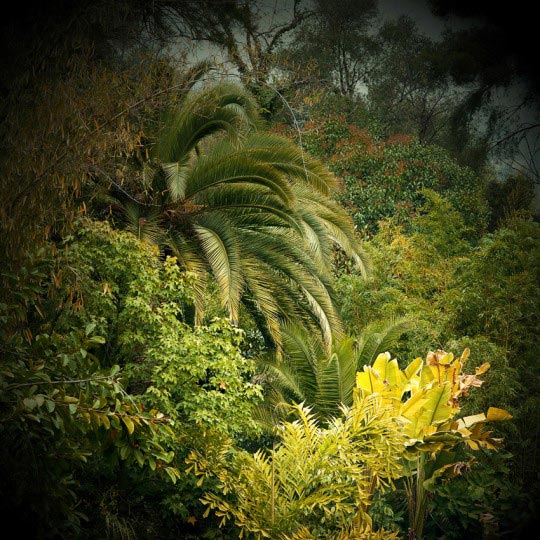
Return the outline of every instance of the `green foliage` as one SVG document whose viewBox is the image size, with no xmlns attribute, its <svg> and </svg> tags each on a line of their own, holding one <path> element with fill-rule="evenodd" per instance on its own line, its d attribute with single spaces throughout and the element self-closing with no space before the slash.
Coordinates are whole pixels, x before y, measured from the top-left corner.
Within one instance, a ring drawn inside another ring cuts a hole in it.
<svg viewBox="0 0 540 540">
<path fill-rule="evenodd" d="M 537 223 L 516 216 L 506 222 L 506 226 L 485 237 L 475 252 L 468 265 L 463 265 L 456 274 L 452 288 L 445 294 L 444 301 L 449 308 L 452 333 L 484 336 L 502 349 L 509 367 L 516 370 L 518 387 L 513 384 L 514 394 L 505 397 L 515 407 L 514 414 L 518 434 L 510 439 L 509 450 L 516 456 L 511 474 L 515 482 L 522 484 L 527 492 L 537 489 L 534 472 L 539 467 L 533 449 L 536 445 L 537 431 L 534 426 L 539 424 L 532 418 L 538 418 L 540 411 L 537 397 L 540 386 L 538 375 L 537 330 L 539 325 L 538 310 L 540 303 L 540 229 Z M 505 393 L 505 381 L 501 379 L 500 384 L 495 383 L 500 392 Z"/>
<path fill-rule="evenodd" d="M 472 375 L 462 372 L 469 351 L 454 361 L 453 355 L 439 351 L 428 354 L 425 364 L 419 357 L 401 371 L 396 360 L 390 361 L 389 353 L 380 354 L 373 363 L 357 373 L 351 408 L 341 406 L 344 417 L 327 419 L 327 428 L 318 427 L 314 416 L 301 405 L 292 407 L 301 419 L 281 423 L 280 440 L 268 454 L 261 450 L 252 455 L 237 451 L 228 443 L 218 450 L 192 452 L 188 459 L 190 466 L 201 478 L 217 476 L 222 493 L 208 492 L 202 500 L 225 522 L 233 520 L 249 538 L 334 538 L 337 531 L 350 530 L 352 535 L 372 531 L 372 520 L 368 513 L 375 488 L 383 488 L 394 479 L 405 476 L 409 503 L 409 527 L 416 538 L 421 538 L 428 505 L 428 493 L 442 476 L 465 468 L 465 463 L 456 461 L 455 447 L 462 444 L 474 449 L 496 449 L 501 443 L 483 428 L 486 422 L 510 419 L 510 415 L 504 410 L 490 407 L 487 413 L 458 418 L 460 400 L 483 382 L 477 377 L 489 369 L 489 364 L 481 365 Z M 319 396 L 318 407 L 325 403 Z"/>
<path fill-rule="evenodd" d="M 242 341 L 243 331 L 232 327 L 227 321 L 217 319 L 207 326 L 188 329 L 180 322 L 165 328 L 156 341 L 148 345 L 146 369 L 152 382 L 145 392 L 145 400 L 153 407 L 168 411 L 178 428 L 188 423 L 200 429 L 211 429 L 223 434 L 248 436 L 256 431 L 249 404 L 255 404 L 260 396 L 260 388 L 248 381 L 254 369 L 254 363 L 242 356 L 239 348 Z"/>
<path fill-rule="evenodd" d="M 337 538 L 340 532 L 350 531 L 348 538 L 370 538 L 371 520 L 367 513 L 374 487 L 386 485 L 399 475 L 400 469 L 399 463 L 403 442 L 399 424 L 393 419 L 386 419 L 374 399 L 356 400 L 352 408 L 344 408 L 342 417 L 332 420 L 327 428 L 320 428 L 310 410 L 298 405 L 294 408 L 299 419 L 292 422 L 283 422 L 278 430 L 280 441 L 268 452 L 261 451 L 251 454 L 236 451 L 226 444 L 218 453 L 191 453 L 188 463 L 200 477 L 217 475 L 223 493 L 207 493 L 202 501 L 222 519 L 222 523 L 232 519 L 242 530 L 241 537 L 286 539 L 290 536 L 298 538 Z M 382 538 L 393 538 L 390 533 Z M 230 493 L 232 498 L 223 496 Z"/>
<path fill-rule="evenodd" d="M 132 482 L 135 486 L 145 478 L 162 482 L 160 499 L 169 495 L 167 481 L 179 482 L 179 489 L 190 484 L 183 476 L 183 458 L 207 431 L 217 436 L 255 433 L 250 407 L 259 400 L 260 389 L 249 381 L 254 365 L 240 354 L 242 332 L 221 319 L 194 330 L 182 320 L 191 302 L 193 276 L 182 272 L 172 257 L 161 262 L 157 250 L 128 233 L 115 231 L 107 224 L 82 219 L 73 237 L 47 258 L 43 253 L 17 275 L 6 275 L 12 285 L 2 305 L 4 357 L 2 376 L 2 433 L 6 441 L 3 472 L 8 480 L 5 489 L 13 490 L 13 510 L 19 515 L 34 516 L 33 522 L 55 536 L 57 527 L 77 528 L 82 509 L 95 514 L 92 502 L 102 497 L 88 486 L 93 480 L 106 485 L 117 473 L 124 477 L 122 491 Z M 94 519 L 103 520 L 102 526 L 121 527 L 124 509 L 113 511 L 109 501 Z M 147 499 L 143 490 L 140 505 Z"/>
<path fill-rule="evenodd" d="M 505 450 L 484 455 L 478 460 L 466 454 L 456 455 L 457 462 L 449 478 L 438 478 L 429 519 L 426 524 L 425 538 L 439 538 L 449 540 L 458 539 L 473 535 L 480 537 L 484 534 L 499 534 L 500 518 L 509 512 L 516 512 L 523 503 L 523 495 L 515 493 L 515 487 L 509 480 L 509 467 L 511 456 Z M 517 507 L 516 500 L 520 503 Z"/>
<path fill-rule="evenodd" d="M 530 210 L 531 202 L 534 198 L 534 182 L 532 178 L 522 175 L 517 175 L 509 177 L 503 181 L 492 181 L 487 186 L 486 194 L 491 210 L 491 217 L 489 225 L 490 231 L 494 231 L 499 226 L 504 227 L 505 220 L 511 217 L 513 213 Z"/>
<path fill-rule="evenodd" d="M 452 283 L 452 277 L 471 251 L 471 246 L 466 239 L 467 228 L 462 217 L 448 202 L 432 191 L 424 189 L 423 194 L 426 198 L 426 203 L 421 209 L 422 213 L 411 220 L 408 232 L 403 226 L 394 224 L 394 220 L 380 222 L 380 232 L 365 246 L 373 261 L 374 270 L 369 280 L 363 280 L 353 273 L 340 276 L 337 287 L 342 305 L 342 314 L 348 331 L 354 334 L 361 328 L 381 318 L 388 317 L 407 317 L 415 322 L 414 327 L 397 345 L 394 349 L 400 358 L 412 358 L 420 344 L 427 348 L 445 346 L 448 315 L 447 304 L 441 299 Z"/>
<path fill-rule="evenodd" d="M 303 142 L 306 148 L 315 155 L 329 160 L 331 169 L 342 180 L 343 190 L 338 198 L 352 216 L 356 226 L 361 233 L 370 235 L 377 231 L 379 220 L 391 217 L 398 223 L 406 225 L 426 201 L 423 189 L 430 188 L 448 199 L 461 214 L 471 232 L 478 234 L 486 228 L 488 216 L 488 208 L 483 191 L 482 180 L 470 169 L 461 166 L 442 148 L 417 142 L 411 136 L 395 135 L 384 141 L 377 141 L 365 130 L 353 124 L 346 125 L 343 117 L 331 117 L 311 121 L 304 126 Z"/>
<path fill-rule="evenodd" d="M 60 282 L 61 269 L 56 266 L 58 259 L 42 250 L 30 258 L 19 274 L 4 275 L 11 286 L 0 308 L 3 362 L 0 377 L 1 411 L 3 499 L 9 502 L 13 518 L 31 534 L 32 528 L 43 529 L 51 537 L 78 526 L 82 514 L 77 509 L 76 482 L 73 475 L 97 452 L 132 465 L 147 467 L 158 460 L 163 464 L 163 470 L 175 481 L 179 471 L 169 464 L 174 456 L 160 442 L 172 433 L 168 419 L 157 411 L 145 409 L 140 400 L 128 395 L 120 380 L 119 365 L 108 366 L 100 363 L 97 352 L 106 342 L 106 338 L 96 333 L 96 322 L 84 323 L 72 315 L 77 301 L 70 302 Z"/>
<path fill-rule="evenodd" d="M 448 34 L 436 44 L 405 17 L 373 30 L 374 0 L 295 2 L 290 20 L 273 24 L 267 4 L 230 1 L 227 10 L 215 10 L 215 1 L 162 1 L 151 8 L 114 1 L 105 11 L 87 2 L 59 13 L 57 4 L 5 18 L 0 136 L 2 143 L 0 341 L 0 490 L 5 528 L 29 538 L 257 538 L 296 539 L 395 538 L 409 505 L 409 536 L 448 539 L 517 535 L 536 514 L 539 494 L 537 446 L 540 407 L 537 346 L 540 269 L 540 229 L 526 214 L 534 189 L 528 178 L 517 176 L 483 185 L 488 137 L 498 134 L 490 152 L 501 158 L 524 145 L 532 157 L 535 125 L 509 127 L 504 109 L 488 104 L 495 86 L 510 84 L 525 64 L 501 49 L 499 31 L 470 29 Z M 207 63 L 182 75 L 161 47 L 171 28 L 170 12 L 189 34 L 221 46 L 259 102 L 237 84 L 204 85 Z M 272 449 L 251 417 L 262 395 L 255 381 L 265 383 L 279 410 L 287 400 L 308 401 L 310 408 L 294 407 L 298 420 L 283 423 Z M 283 137 L 261 132 L 259 114 L 293 113 L 307 153 Z M 475 374 L 462 374 L 462 363 L 439 351 L 409 363 L 418 349 L 458 350 L 471 347 Z M 364 269 L 367 263 L 346 210 L 366 239 L 376 272 L 368 279 L 360 277 L 348 258 Z M 491 403 L 511 410 L 514 420 L 484 432 L 485 422 L 509 416 Z M 269 348 L 277 353 L 256 376 L 254 358 Z M 475 451 L 496 446 L 503 435 L 510 454 Z M 89 209 L 111 224 L 78 219 Z M 405 362 L 402 366 L 381 353 L 391 346 Z M 459 165 L 446 150 L 425 142 L 438 142 L 477 172 Z M 462 400 L 479 381 L 489 362 L 482 389 Z M 296 33 L 277 58 L 276 51 L 289 32 Z M 482 33 L 500 54 L 486 54 Z M 337 179 L 317 159 L 327 162 Z"/>
<path fill-rule="evenodd" d="M 516 367 L 524 367 L 534 347 L 534 328 L 538 328 L 538 308 L 540 297 L 539 279 L 540 273 L 540 229 L 537 223 L 517 216 L 507 222 L 505 227 L 485 237 L 468 265 L 461 268 L 456 277 L 456 285 L 461 295 L 448 298 L 455 313 L 455 332 L 466 331 L 471 334 L 484 334 L 500 345 L 512 355 L 516 363 Z"/>
</svg>

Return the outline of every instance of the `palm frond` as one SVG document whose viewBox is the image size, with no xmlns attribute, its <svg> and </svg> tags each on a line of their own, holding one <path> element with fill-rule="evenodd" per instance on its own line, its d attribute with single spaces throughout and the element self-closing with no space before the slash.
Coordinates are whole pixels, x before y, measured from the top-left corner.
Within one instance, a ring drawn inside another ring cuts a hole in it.
<svg viewBox="0 0 540 540">
<path fill-rule="evenodd" d="M 235 222 L 237 226 L 251 229 L 271 226 L 289 228 L 301 232 L 301 225 L 297 215 L 291 211 L 290 206 L 286 204 L 273 191 L 262 185 L 247 183 L 235 183 L 233 184 L 223 185 L 203 191 L 194 198 L 194 202 L 201 207 L 200 212 L 205 213 L 217 211 L 226 212 L 229 218 Z"/>
<path fill-rule="evenodd" d="M 139 240 L 160 246 L 163 244 L 164 234 L 162 226 L 162 217 L 159 208 L 149 207 L 144 207 L 134 202 L 130 201 L 124 205 L 124 214 L 126 225 L 126 229 L 134 234 Z"/>
<path fill-rule="evenodd" d="M 197 243 L 190 239 L 179 231 L 173 230 L 167 234 L 167 244 L 171 249 L 181 267 L 191 272 L 196 276 L 193 285 L 195 312 L 195 320 L 196 324 L 201 324 L 204 316 L 206 286 L 208 278 L 207 263 L 201 255 L 199 247 Z"/>
<path fill-rule="evenodd" d="M 221 83 L 197 92 L 190 93 L 184 100 L 180 109 L 170 112 L 165 122 L 165 127 L 157 144 L 154 151 L 154 156 L 162 162 L 175 162 L 180 161 L 204 139 L 216 133 L 226 133 L 232 141 L 236 141 L 259 124 L 258 109 L 254 98 L 241 86 L 228 83 Z"/>
<path fill-rule="evenodd" d="M 334 354 L 335 370 L 337 373 L 337 383 L 339 395 L 339 402 L 351 407 L 353 400 L 353 389 L 355 386 L 357 367 L 357 354 L 354 345 L 354 337 L 346 336 L 340 340 L 336 340 L 334 344 Z M 335 415 L 335 409 L 331 412 Z"/>
<path fill-rule="evenodd" d="M 265 234 L 258 231 L 243 231 L 243 244 L 251 256 L 267 264 L 279 278 L 279 283 L 289 285 L 287 291 L 291 294 L 295 287 L 307 303 L 308 311 L 318 323 L 323 333 L 326 343 L 330 343 L 332 332 L 339 334 L 342 330 L 342 325 L 332 296 L 333 292 L 329 277 L 322 274 L 303 248 L 303 240 L 296 235 L 278 230 L 269 231 Z"/>
<path fill-rule="evenodd" d="M 185 199 L 187 180 L 186 176 L 189 169 L 187 164 L 187 160 L 168 163 L 164 163 L 161 165 L 169 193 L 172 200 L 176 201 Z"/>
<path fill-rule="evenodd" d="M 359 337 L 357 345 L 357 364 L 356 368 L 358 371 L 362 369 L 364 365 L 371 365 L 379 354 L 390 350 L 394 347 L 401 336 L 406 332 L 414 329 L 414 322 L 410 319 L 403 317 L 399 318 L 375 322 L 370 324 L 363 329 Z"/>
<path fill-rule="evenodd" d="M 290 205 L 294 199 L 294 194 L 286 178 L 268 164 L 251 159 L 240 152 L 232 152 L 226 148 L 230 146 L 220 145 L 217 150 L 210 155 L 200 158 L 195 166 L 191 169 L 187 181 L 186 197 L 192 197 L 201 191 L 221 185 L 233 183 L 249 183 L 264 186 L 281 198 L 283 202 Z"/>
<path fill-rule="evenodd" d="M 365 361 L 369 361 L 381 352 L 393 346 L 402 334 L 412 328 L 412 321 L 402 318 L 373 324 L 365 328 L 359 345 L 355 345 L 355 338 L 349 335 L 334 339 L 330 350 L 304 328 L 294 324 L 286 324 L 282 327 L 283 353 L 281 360 L 271 357 L 259 358 L 259 364 L 264 373 L 268 374 L 267 383 L 271 388 L 265 392 L 266 408 L 273 408 L 283 401 L 303 399 L 321 419 L 328 421 L 339 412 L 340 405 L 352 406 L 357 371 L 363 367 Z"/>
<path fill-rule="evenodd" d="M 151 146 L 150 159 L 135 156 L 133 163 L 143 169 L 139 173 L 139 192 L 135 194 L 119 194 L 119 199 L 127 202 L 123 205 L 126 227 L 140 238 L 158 244 L 162 249 L 174 252 L 180 265 L 196 274 L 195 291 L 196 321 L 202 320 L 204 292 L 209 274 L 214 276 L 220 292 L 221 301 L 234 322 L 238 320 L 240 303 L 248 294 L 259 320 L 263 320 L 279 356 L 283 348 L 283 324 L 294 320 L 310 328 L 318 328 L 327 354 L 334 340 L 342 336 L 343 328 L 334 300 L 330 265 L 334 244 L 338 245 L 365 268 L 367 264 L 350 219 L 341 207 L 329 198 L 337 181 L 324 165 L 288 140 L 274 135 L 254 131 L 260 124 L 257 104 L 248 91 L 239 85 L 224 83 L 195 89 L 195 79 L 209 66 L 203 66 L 185 77 L 187 92 L 180 96 L 178 106 L 168 114 L 162 134 Z"/>
<path fill-rule="evenodd" d="M 238 322 L 239 305 L 243 284 L 241 268 L 241 260 L 237 234 L 235 229 L 225 215 L 217 212 L 210 214 L 204 215 L 197 218 L 194 228 L 204 255 L 210 266 L 218 284 L 221 294 L 222 306 L 228 309 L 231 319 L 234 323 Z"/>
<path fill-rule="evenodd" d="M 337 180 L 327 168 L 319 161 L 304 152 L 302 148 L 294 144 L 290 140 L 268 133 L 252 133 L 245 141 L 243 147 L 245 153 L 254 159 L 270 164 L 276 169 L 290 178 L 300 182 L 322 194 L 328 197 L 337 185 Z"/>
<path fill-rule="evenodd" d="M 312 190 L 308 190 L 305 186 L 295 185 L 294 188 L 297 200 L 297 205 L 304 209 L 304 215 L 309 215 L 312 223 L 318 222 L 320 230 L 321 227 L 327 234 L 321 234 L 321 238 L 329 240 L 333 242 L 343 249 L 347 255 L 353 259 L 361 271 L 363 275 L 368 276 L 371 270 L 371 262 L 368 255 L 361 247 L 359 240 L 356 236 L 351 218 L 339 204 L 331 200 Z"/>
</svg>

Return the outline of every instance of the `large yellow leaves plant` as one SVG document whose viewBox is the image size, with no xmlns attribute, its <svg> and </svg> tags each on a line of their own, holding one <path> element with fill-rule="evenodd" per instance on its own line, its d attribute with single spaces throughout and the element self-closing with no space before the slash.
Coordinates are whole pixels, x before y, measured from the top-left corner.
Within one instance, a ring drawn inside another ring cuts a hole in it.
<svg viewBox="0 0 540 540">
<path fill-rule="evenodd" d="M 459 418 L 461 398 L 468 395 L 469 389 L 481 386 L 483 381 L 478 377 L 490 368 L 489 362 L 475 369 L 475 374 L 466 374 L 463 369 L 469 355 L 467 348 L 459 359 L 455 359 L 453 355 L 444 351 L 430 352 L 425 361 L 421 358 L 414 359 L 404 370 L 400 369 L 396 359 L 391 360 L 390 353 L 379 354 L 372 366 L 365 366 L 362 372 L 358 372 L 354 400 L 378 395 L 386 415 L 401 420 L 406 441 L 404 451 L 409 517 L 409 538 L 421 540 L 427 512 L 428 490 L 432 488 L 435 480 L 447 471 L 458 471 L 461 465 L 452 451 L 457 444 L 463 443 L 473 450 L 483 449 L 496 450 L 501 444 L 500 439 L 493 438 L 491 431 L 486 430 L 486 422 L 511 419 L 511 415 L 507 411 L 491 406 L 486 414 L 481 413 Z"/>
</svg>

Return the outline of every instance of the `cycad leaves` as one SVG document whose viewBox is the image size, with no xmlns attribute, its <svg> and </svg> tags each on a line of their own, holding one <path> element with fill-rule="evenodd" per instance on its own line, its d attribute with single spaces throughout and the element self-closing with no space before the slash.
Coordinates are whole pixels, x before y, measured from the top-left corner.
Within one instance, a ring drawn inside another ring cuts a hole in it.
<svg viewBox="0 0 540 540">
<path fill-rule="evenodd" d="M 268 378 L 274 390 L 268 400 L 268 406 L 274 408 L 282 401 L 305 401 L 321 417 L 327 420 L 338 413 L 340 404 L 351 406 L 353 402 L 353 393 L 359 377 L 370 393 L 382 390 L 387 391 L 388 381 L 393 382 L 399 374 L 398 365 L 383 366 L 380 360 L 372 367 L 368 366 L 361 372 L 367 354 L 361 343 L 377 343 L 376 353 L 387 362 L 390 356 L 381 352 L 381 345 L 394 345 L 401 335 L 410 328 L 410 322 L 402 319 L 372 325 L 363 331 L 363 339 L 358 344 L 352 336 L 344 336 L 334 339 L 330 350 L 315 336 L 297 325 L 291 324 L 285 325 L 282 330 L 284 354 L 282 359 L 265 357 L 260 360 L 261 366 Z"/>
</svg>

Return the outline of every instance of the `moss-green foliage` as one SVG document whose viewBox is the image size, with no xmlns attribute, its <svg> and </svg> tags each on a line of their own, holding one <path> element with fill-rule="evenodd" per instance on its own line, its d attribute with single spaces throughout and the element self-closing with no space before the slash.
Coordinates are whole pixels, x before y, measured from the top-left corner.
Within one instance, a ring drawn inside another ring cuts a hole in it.
<svg viewBox="0 0 540 540">
<path fill-rule="evenodd" d="M 320 120 L 314 120 L 305 124 L 302 140 L 307 150 L 326 160 L 334 173 L 342 180 L 343 188 L 339 200 L 350 212 L 360 233 L 370 235 L 377 231 L 379 220 L 391 217 L 398 223 L 407 225 L 426 200 L 421 190 L 430 188 L 446 197 L 462 215 L 467 226 L 477 233 L 486 229 L 489 213 L 482 181 L 471 169 L 461 166 L 441 147 L 419 143 L 410 136 L 397 135 L 385 140 L 377 140 L 367 131 L 352 124 L 347 124 L 344 117 L 333 116 Z"/>
<path fill-rule="evenodd" d="M 11 501 L 12 520 L 25 528 L 34 526 L 49 538 L 59 534 L 104 535 L 116 528 L 125 532 L 142 520 L 150 529 L 159 521 L 155 506 L 149 511 L 148 498 L 158 484 L 160 505 L 177 519 L 190 517 L 189 504 L 198 504 L 194 497 L 184 497 L 181 506 L 172 496 L 172 482 L 179 482 L 174 490 L 193 489 L 184 472 L 184 455 L 206 433 L 221 435 L 255 432 L 249 408 L 259 399 L 259 388 L 248 381 L 254 366 L 240 354 L 242 332 L 221 319 L 193 330 L 185 321 L 191 300 L 191 275 L 182 273 L 173 259 L 159 260 L 157 251 L 129 234 L 112 230 L 108 224 L 83 220 L 66 243 L 33 257 L 18 275 L 4 276 L 11 285 L 1 304 L 3 365 L 0 379 L 1 407 L 3 497 Z M 81 511 L 90 515 L 94 526 L 85 532 L 80 523 Z M 142 513 L 126 522 L 127 517 L 136 507 Z M 125 499 L 128 488 L 139 495 L 132 499 Z"/>
<path fill-rule="evenodd" d="M 539 489 L 536 474 L 539 465 L 536 450 L 540 412 L 540 403 L 538 397 L 540 391 L 539 364 L 537 350 L 540 298 L 540 228 L 538 224 L 526 219 L 515 217 L 506 222 L 504 227 L 484 238 L 468 264 L 461 266 L 455 277 L 452 288 L 445 295 L 445 302 L 451 311 L 451 328 L 454 335 L 482 336 L 496 344 L 504 354 L 505 360 L 517 373 L 518 392 L 513 396 L 508 396 L 515 409 L 514 414 L 517 433 L 509 439 L 508 449 L 515 457 L 510 475 L 522 488 L 524 494 L 533 500 Z M 508 393 L 508 380 L 501 378 L 493 381 L 492 390 Z"/>
</svg>

